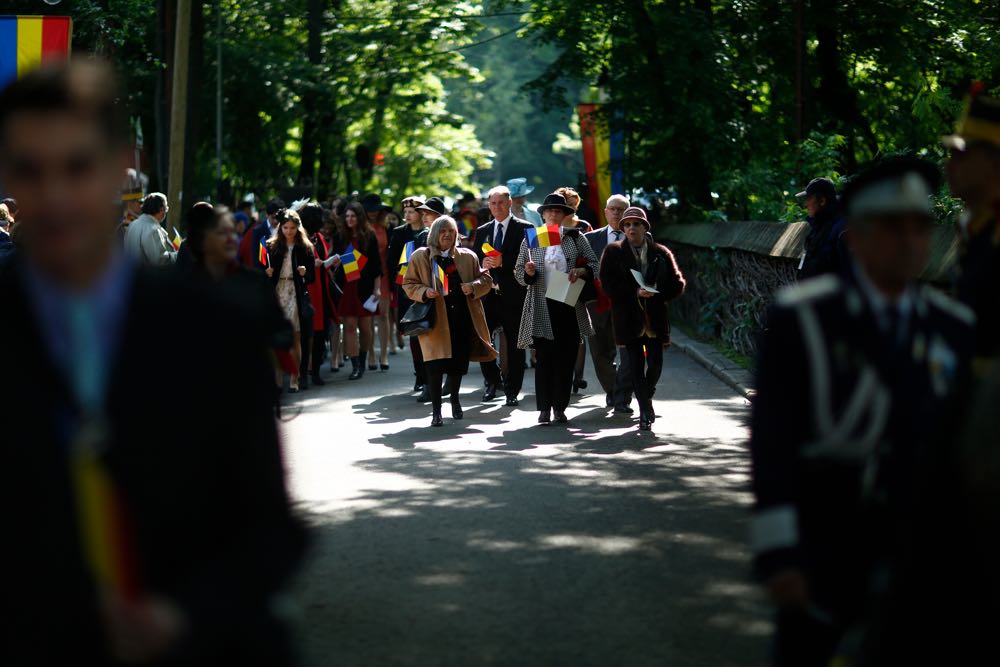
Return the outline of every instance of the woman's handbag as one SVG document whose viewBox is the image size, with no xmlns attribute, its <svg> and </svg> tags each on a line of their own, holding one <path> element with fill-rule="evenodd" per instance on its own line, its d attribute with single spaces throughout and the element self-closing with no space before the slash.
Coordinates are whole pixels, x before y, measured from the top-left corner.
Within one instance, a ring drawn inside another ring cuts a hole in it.
<svg viewBox="0 0 1000 667">
<path fill-rule="evenodd" d="M 436 316 L 436 310 L 434 300 L 429 300 L 422 303 L 418 302 L 414 302 L 407 310 L 400 322 L 399 329 L 402 334 L 406 336 L 418 336 L 427 333 L 434 327 Z"/>
</svg>

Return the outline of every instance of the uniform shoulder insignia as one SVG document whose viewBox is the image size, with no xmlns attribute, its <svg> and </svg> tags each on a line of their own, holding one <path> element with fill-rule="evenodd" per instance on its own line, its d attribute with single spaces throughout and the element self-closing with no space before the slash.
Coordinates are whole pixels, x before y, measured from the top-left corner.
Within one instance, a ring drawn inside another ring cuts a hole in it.
<svg viewBox="0 0 1000 667">
<path fill-rule="evenodd" d="M 922 291 L 928 302 L 936 308 L 957 319 L 970 326 L 974 325 L 976 321 L 976 316 L 973 310 L 964 304 L 953 299 L 931 287 L 925 287 Z"/>
<path fill-rule="evenodd" d="M 793 285 L 787 286 L 779 290 L 776 295 L 776 303 L 781 306 L 792 306 L 805 302 L 810 302 L 829 297 L 838 292 L 841 286 L 841 281 L 837 276 L 828 274 L 807 280 Z"/>
</svg>

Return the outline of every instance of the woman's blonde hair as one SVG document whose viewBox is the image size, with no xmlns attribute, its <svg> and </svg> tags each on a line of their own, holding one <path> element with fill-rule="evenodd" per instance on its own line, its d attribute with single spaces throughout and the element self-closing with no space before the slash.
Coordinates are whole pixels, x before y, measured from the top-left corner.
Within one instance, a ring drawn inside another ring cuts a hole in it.
<svg viewBox="0 0 1000 667">
<path fill-rule="evenodd" d="M 295 245 L 304 247 L 312 251 L 314 247 L 306 235 L 300 217 L 295 211 L 288 209 L 281 209 L 275 214 L 278 224 L 272 236 L 267 243 L 268 247 L 271 249 L 277 248 L 284 240 L 283 234 L 281 230 L 284 224 L 289 221 L 294 222 L 297 226 Z"/>
<path fill-rule="evenodd" d="M 428 235 L 427 245 L 432 251 L 432 255 L 441 251 L 439 244 L 439 239 L 442 229 L 446 227 L 450 227 L 455 230 L 456 238 L 453 248 L 458 247 L 458 229 L 456 221 L 451 216 L 441 216 L 434 221 L 431 226 Z"/>
<path fill-rule="evenodd" d="M 577 191 L 571 187 L 561 187 L 555 193 L 562 195 L 565 199 L 567 204 L 576 211 L 578 209 L 581 202 L 581 197 Z"/>
<path fill-rule="evenodd" d="M 10 220 L 10 215 L 8 207 L 4 204 L 0 203 L 0 223 L 4 223 L 1 226 L 9 224 Z"/>
</svg>

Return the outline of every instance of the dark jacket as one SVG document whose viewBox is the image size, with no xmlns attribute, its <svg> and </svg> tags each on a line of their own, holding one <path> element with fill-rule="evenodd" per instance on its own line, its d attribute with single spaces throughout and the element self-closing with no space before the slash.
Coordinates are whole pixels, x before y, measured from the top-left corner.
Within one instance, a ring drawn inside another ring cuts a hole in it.
<svg viewBox="0 0 1000 667">
<path fill-rule="evenodd" d="M 292 264 L 293 282 L 295 287 L 297 302 L 300 306 L 300 317 L 302 317 L 301 307 L 304 299 L 308 299 L 307 286 L 315 281 L 315 255 L 313 251 L 303 246 L 295 245 L 293 249 Z M 279 239 L 275 247 L 268 246 L 270 267 L 274 269 L 270 279 L 272 286 L 276 287 L 280 277 L 281 269 L 288 248 L 283 239 Z M 300 265 L 306 268 L 305 276 L 300 276 L 297 269 Z M 306 329 L 311 330 L 311 321 Z"/>
<path fill-rule="evenodd" d="M 286 634 L 272 612 L 275 595 L 288 579 L 303 552 L 305 533 L 290 511 L 273 408 L 274 378 L 264 348 L 238 334 L 253 324 L 210 290 L 171 269 L 155 273 L 142 270 L 133 276 L 116 356 L 109 367 L 107 446 L 102 458 L 133 520 L 136 568 L 142 591 L 175 601 L 190 619 L 192 631 L 173 656 L 155 665 L 288 664 L 290 657 Z M 0 603 L 0 665 L 109 665 L 94 579 L 82 556 L 75 493 L 69 473 L 68 449 L 82 415 L 66 378 L 53 361 L 28 296 L 18 261 L 0 271 L 0 290 L 6 301 L 5 342 L 19 352 L 6 360 L 0 388 L 5 399 L 4 434 L 0 442 L 0 515 L 5 533 L 4 562 L 9 574 Z M 163 342 L 169 368 L 150 356 L 149 339 L 152 331 Z"/>
<path fill-rule="evenodd" d="M 505 322 L 515 333 L 520 327 L 520 320 L 527 294 L 527 289 L 518 283 L 513 272 L 520 252 L 520 248 L 526 230 L 532 227 L 531 223 L 512 216 L 501 248 L 495 248 L 503 254 L 503 266 L 489 271 L 494 282 L 499 288 L 499 293 L 495 290 L 483 297 L 482 302 L 490 328 L 495 328 Z M 476 229 L 473 248 L 482 263 L 485 257 L 482 247 L 485 242 L 493 245 L 496 228 L 496 220 Z"/>
<path fill-rule="evenodd" d="M 955 287 L 957 298 L 974 310 L 977 316 L 976 333 L 976 355 L 982 357 L 1000 357 L 1000 215 L 994 213 L 985 218 L 974 219 L 970 224 L 962 245 Z"/>
<path fill-rule="evenodd" d="M 401 284 L 395 283 L 400 269 L 399 259 L 407 243 L 413 240 L 415 249 L 422 246 L 417 239 L 425 230 L 414 231 L 409 224 L 404 223 L 392 230 L 388 251 L 388 264 L 389 274 L 392 284 L 396 285 L 397 293 L 397 318 L 401 320 L 412 303 Z"/>
<path fill-rule="evenodd" d="M 838 274 L 846 270 L 849 263 L 849 254 L 845 240 L 846 220 L 837 202 L 829 204 L 819 211 L 816 217 L 808 220 L 810 227 L 805 243 L 805 254 L 799 274 L 800 280 L 827 274 Z"/>
<path fill-rule="evenodd" d="M 363 305 L 372 295 L 377 281 L 382 276 L 382 263 L 378 245 L 378 241 L 373 231 L 365 248 L 357 248 L 367 259 L 367 263 L 361 271 L 361 277 L 357 282 L 358 296 Z M 338 267 L 335 277 L 335 282 L 342 292 L 347 282 L 342 267 Z M 339 255 L 345 253 L 351 241 L 337 238 L 334 244 Z"/>
<path fill-rule="evenodd" d="M 617 345 L 627 345 L 642 335 L 647 319 L 656 338 L 666 344 L 670 342 L 670 325 L 667 306 L 668 302 L 682 295 L 685 288 L 686 282 L 671 251 L 664 246 L 647 240 L 649 248 L 647 257 L 648 265 L 644 276 L 646 284 L 656 287 L 659 293 L 644 299 L 637 296 L 638 284 L 631 273 L 632 269 L 639 270 L 638 259 L 626 240 L 607 245 L 600 266 L 600 277 L 603 288 L 612 301 L 612 314 Z"/>
</svg>

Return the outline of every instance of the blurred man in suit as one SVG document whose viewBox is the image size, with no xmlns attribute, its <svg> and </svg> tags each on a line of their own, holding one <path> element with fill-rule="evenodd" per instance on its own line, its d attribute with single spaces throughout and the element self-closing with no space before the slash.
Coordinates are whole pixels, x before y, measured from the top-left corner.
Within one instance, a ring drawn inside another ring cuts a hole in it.
<svg viewBox="0 0 1000 667">
<path fill-rule="evenodd" d="M 606 406 L 615 408 L 615 414 L 633 414 L 630 404 L 632 399 L 630 369 L 629 363 L 619 363 L 616 370 L 615 363 L 617 350 L 611 310 L 608 304 L 592 301 L 587 304 L 596 334 L 590 338 L 590 352 L 599 381 L 606 395 Z M 608 245 L 623 240 L 625 236 L 621 230 L 621 218 L 630 204 L 628 197 L 618 194 L 610 196 L 606 205 L 605 214 L 608 224 L 585 235 L 599 261 Z M 624 354 L 618 359 L 625 359 Z"/>
<path fill-rule="evenodd" d="M 491 332 L 502 326 L 506 344 L 501 352 L 506 360 L 507 377 L 502 379 L 498 365 L 494 362 L 488 362 L 481 365 L 487 384 L 483 401 L 494 399 L 498 387 L 503 384 L 506 395 L 506 405 L 513 407 L 518 405 L 524 375 L 525 351 L 517 347 L 521 316 L 526 296 L 526 289 L 515 280 L 513 270 L 526 229 L 531 228 L 531 224 L 514 216 L 511 212 L 512 201 L 509 187 L 497 186 L 488 192 L 488 204 L 494 219 L 475 231 L 474 249 L 486 269 L 490 270 L 495 286 L 494 293 L 484 298 L 483 303 Z M 498 256 L 486 256 L 483 250 L 483 244 L 489 244 L 502 254 Z"/>
<path fill-rule="evenodd" d="M 0 180 L 18 199 L 30 227 L 25 229 L 25 251 L 0 270 L 0 291 L 5 298 L 4 344 L 13 349 L 0 380 L 6 411 L 0 450 L 0 518 L 5 530 L 7 579 L 1 605 L 0 665 L 152 665 L 289 665 L 292 650 L 275 610 L 274 600 L 301 555 L 305 534 L 290 513 L 272 404 L 275 391 L 261 336 L 243 335 L 258 325 L 209 291 L 190 284 L 173 269 L 157 272 L 130 262 L 116 245 L 116 200 L 127 155 L 127 136 L 120 96 L 111 69 L 94 61 L 45 66 L 10 84 L 0 95 Z M 170 344 L 171 364 L 168 372 L 149 355 L 154 338 Z M 210 369 L 213 382 L 198 382 Z"/>
</svg>

